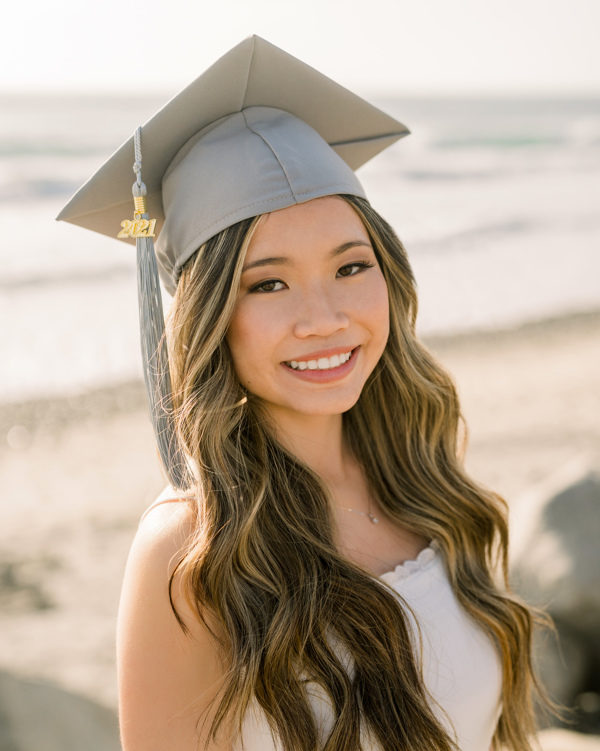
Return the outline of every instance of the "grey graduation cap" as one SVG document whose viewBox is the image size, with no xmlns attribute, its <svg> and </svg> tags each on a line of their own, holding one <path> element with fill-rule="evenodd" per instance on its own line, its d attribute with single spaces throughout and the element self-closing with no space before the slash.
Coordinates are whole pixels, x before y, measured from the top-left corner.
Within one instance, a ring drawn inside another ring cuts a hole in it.
<svg viewBox="0 0 600 751">
<path fill-rule="evenodd" d="M 114 237 L 132 210 L 131 164 L 135 153 L 138 170 L 137 193 L 146 193 L 146 216 L 156 220 L 158 270 L 167 290 L 173 294 L 183 265 L 206 240 L 240 220 L 323 196 L 343 193 L 365 197 L 353 170 L 409 132 L 404 125 L 304 63 L 257 36 L 251 36 L 233 48 L 168 103 L 143 126 L 143 185 L 139 173 L 141 153 L 133 137 L 123 144 L 77 192 L 56 218 Z M 143 354 L 152 415 L 165 467 L 174 486 L 185 487 L 191 482 L 169 419 L 170 382 L 162 333 L 164 326 L 152 239 L 124 239 L 138 245 L 138 272 Z"/>
</svg>

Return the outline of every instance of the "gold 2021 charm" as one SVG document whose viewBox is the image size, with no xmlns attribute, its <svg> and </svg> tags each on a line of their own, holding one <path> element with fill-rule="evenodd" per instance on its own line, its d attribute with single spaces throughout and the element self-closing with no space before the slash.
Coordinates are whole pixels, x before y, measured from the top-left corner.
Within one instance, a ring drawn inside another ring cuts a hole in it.
<svg viewBox="0 0 600 751">
<path fill-rule="evenodd" d="M 155 237 L 155 232 L 156 219 L 146 219 L 136 218 L 132 220 L 123 220 L 121 223 L 121 230 L 116 237 L 122 239 L 144 237 Z"/>
</svg>

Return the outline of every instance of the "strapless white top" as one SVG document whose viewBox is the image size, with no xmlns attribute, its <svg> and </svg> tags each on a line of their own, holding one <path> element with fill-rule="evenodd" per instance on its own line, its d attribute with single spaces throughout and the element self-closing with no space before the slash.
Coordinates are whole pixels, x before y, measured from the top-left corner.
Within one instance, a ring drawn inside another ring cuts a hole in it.
<svg viewBox="0 0 600 751">
<path fill-rule="evenodd" d="M 433 711 L 454 739 L 461 751 L 488 751 L 501 711 L 501 691 L 502 681 L 500 657 L 490 638 L 459 604 L 450 585 L 442 553 L 433 541 L 413 560 L 407 561 L 379 577 L 396 591 L 412 609 L 418 622 L 422 638 L 423 672 L 426 687 L 433 700 Z M 281 751 L 281 745 L 272 735 L 263 711 L 255 701 L 245 716 L 242 735 L 234 751 Z M 323 739 L 334 724 L 330 703 L 320 687 L 308 684 L 309 697 Z M 363 734 L 363 751 L 379 751 L 379 743 Z M 165 491 L 157 501 L 167 500 L 168 495 Z M 415 632 L 413 617 L 409 612 L 408 618 Z"/>
</svg>

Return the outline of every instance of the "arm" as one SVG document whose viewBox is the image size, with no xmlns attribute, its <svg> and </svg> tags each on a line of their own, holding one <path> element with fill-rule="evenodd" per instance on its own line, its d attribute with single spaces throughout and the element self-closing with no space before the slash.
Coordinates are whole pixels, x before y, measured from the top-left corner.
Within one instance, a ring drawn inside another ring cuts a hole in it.
<svg viewBox="0 0 600 751">
<path fill-rule="evenodd" d="M 164 505 L 154 508 L 143 518 L 133 543 L 127 563 L 120 602 L 117 632 L 117 656 L 119 687 L 119 713 L 123 751 L 195 751 L 203 748 L 217 702 L 209 706 L 219 694 L 225 670 L 219 658 L 213 636 L 185 603 L 177 577 L 174 582 L 173 597 L 177 610 L 190 630 L 188 635 L 183 633 L 171 609 L 168 594 L 169 577 L 192 530 L 189 508 L 184 503 Z M 230 731 L 222 726 L 218 735 L 220 742 L 209 746 L 210 751 L 231 751 L 232 745 L 225 735 Z"/>
</svg>

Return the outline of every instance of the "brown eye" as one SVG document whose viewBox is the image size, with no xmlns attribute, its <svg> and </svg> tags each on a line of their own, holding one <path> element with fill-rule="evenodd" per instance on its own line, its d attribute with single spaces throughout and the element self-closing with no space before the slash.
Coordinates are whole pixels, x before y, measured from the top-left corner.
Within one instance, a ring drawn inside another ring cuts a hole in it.
<svg viewBox="0 0 600 751">
<path fill-rule="evenodd" d="M 368 268 L 373 267 L 373 264 L 366 262 L 355 262 L 357 263 L 348 264 L 342 267 L 338 271 L 338 276 L 345 277 L 353 276 Z"/>
<path fill-rule="evenodd" d="M 267 280 L 258 284 L 254 285 L 250 290 L 250 292 L 268 293 L 278 291 L 283 288 L 283 283 L 279 280 L 274 279 L 272 280 Z M 277 285 L 282 285 L 278 288 Z"/>
</svg>

